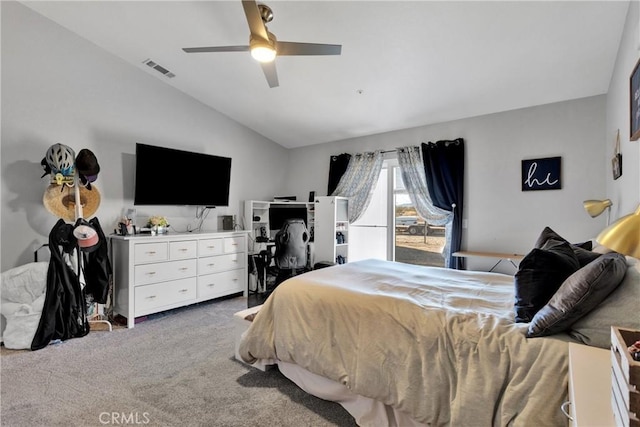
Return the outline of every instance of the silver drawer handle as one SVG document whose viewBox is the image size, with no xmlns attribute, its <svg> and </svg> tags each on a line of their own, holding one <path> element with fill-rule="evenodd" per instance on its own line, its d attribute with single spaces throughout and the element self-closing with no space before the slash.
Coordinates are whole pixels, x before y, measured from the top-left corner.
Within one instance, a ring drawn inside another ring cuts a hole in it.
<svg viewBox="0 0 640 427">
<path fill-rule="evenodd" d="M 231 260 L 236 263 L 239 261 L 236 259 Z"/>
<path fill-rule="evenodd" d="M 568 406 L 572 403 L 569 401 L 565 401 L 561 406 L 561 410 L 566 417 L 571 421 L 574 421 L 574 419 L 568 412 Z"/>
<path fill-rule="evenodd" d="M 208 249 L 214 249 L 217 247 L 215 246 L 207 246 Z"/>
<path fill-rule="evenodd" d="M 157 273 L 155 271 L 151 271 L 146 273 L 149 275 L 154 275 Z"/>
<path fill-rule="evenodd" d="M 235 278 L 231 280 L 235 281 L 233 282 L 237 282 L 238 280 L 239 279 Z"/>
<path fill-rule="evenodd" d="M 238 243 L 232 243 L 232 246 L 238 246 Z"/>
<path fill-rule="evenodd" d="M 180 248 L 179 251 L 183 252 L 187 252 L 189 250 L 186 248 Z"/>
<path fill-rule="evenodd" d="M 151 255 L 155 255 L 156 253 L 156 251 L 147 251 L 146 254 Z"/>
<path fill-rule="evenodd" d="M 206 286 L 210 287 L 214 287 L 215 285 L 215 283 L 211 283 Z"/>
<path fill-rule="evenodd" d="M 186 271 L 190 269 L 186 267 L 185 267 L 183 267 L 178 270 L 182 271 Z"/>
<path fill-rule="evenodd" d="M 183 289 L 179 290 L 179 293 L 187 293 L 188 291 L 188 289 Z"/>
<path fill-rule="evenodd" d="M 151 300 L 156 298 L 156 296 L 154 295 L 149 295 L 151 296 L 147 296 L 146 299 L 151 299 Z"/>
<path fill-rule="evenodd" d="M 215 266 L 215 263 L 211 263 L 207 264 L 208 267 L 212 267 Z"/>
</svg>

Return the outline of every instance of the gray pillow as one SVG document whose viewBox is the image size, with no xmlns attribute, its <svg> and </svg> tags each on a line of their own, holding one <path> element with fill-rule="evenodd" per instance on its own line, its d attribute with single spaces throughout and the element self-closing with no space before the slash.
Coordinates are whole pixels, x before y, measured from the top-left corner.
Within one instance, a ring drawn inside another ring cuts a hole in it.
<svg viewBox="0 0 640 427">
<path fill-rule="evenodd" d="M 640 298 L 640 260 L 627 256 L 627 268 L 625 276 L 620 285 L 601 303 L 589 313 L 574 323 L 569 332 L 572 337 L 585 344 L 603 348 L 610 349 L 611 325 L 631 329 L 640 330 L 640 315 L 638 310 Z"/>
<path fill-rule="evenodd" d="M 526 336 L 530 338 L 551 335 L 567 330 L 572 324 L 595 308 L 602 301 L 615 289 L 619 286 L 625 275 L 627 264 L 624 256 L 615 252 L 601 256 L 575 272 L 565 280 L 546 305 L 537 312 L 529 325 Z"/>
</svg>

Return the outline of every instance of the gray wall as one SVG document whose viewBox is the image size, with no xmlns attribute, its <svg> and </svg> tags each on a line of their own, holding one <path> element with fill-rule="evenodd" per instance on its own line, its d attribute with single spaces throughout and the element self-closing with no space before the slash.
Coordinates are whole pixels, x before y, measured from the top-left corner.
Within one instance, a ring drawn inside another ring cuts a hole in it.
<svg viewBox="0 0 640 427">
<path fill-rule="evenodd" d="M 46 185 L 39 163 L 49 146 L 60 141 L 78 150 L 85 147 L 95 152 L 103 168 L 97 183 L 103 196 L 98 216 L 108 233 L 125 208 L 132 205 L 133 156 L 136 141 L 233 157 L 231 207 L 213 210 L 203 226 L 208 230 L 218 229 L 217 215 L 240 214 L 243 199 L 268 199 L 277 194 L 293 194 L 306 201 L 309 191 L 326 194 L 329 155 L 411 145 L 426 141 L 463 137 L 467 143 L 466 214 L 468 224 L 463 243 L 466 248 L 508 251 L 526 251 L 543 226 L 550 225 L 572 241 L 593 237 L 605 226 L 605 215 L 593 220 L 582 211 L 581 202 L 587 198 L 611 198 L 614 202 L 612 219 L 633 211 L 640 201 L 640 143 L 628 141 L 628 78 L 638 58 L 638 3 L 632 2 L 609 91 L 606 95 L 450 122 L 291 150 L 287 150 L 166 85 L 163 81 L 122 61 L 18 3 L 0 1 L 2 41 L 1 227 L 1 271 L 32 260 L 34 249 L 44 242 L 56 219 L 44 209 L 41 199 Z M 521 159 L 560 155 L 563 159 L 563 190 L 521 193 L 519 184 Z M 152 214 L 165 214 L 179 230 L 194 222 L 193 208 L 163 207 L 138 209 L 140 222 Z M 622 131 L 623 177 L 613 182 L 610 165 L 615 129 Z M 195 185 L 184 179 L 178 170 L 178 185 Z"/>
<path fill-rule="evenodd" d="M 105 232 L 110 234 L 125 207 L 133 205 L 133 188 L 135 143 L 139 142 L 232 157 L 230 207 L 211 210 L 203 229 L 218 230 L 218 215 L 240 214 L 243 199 L 263 199 L 280 193 L 284 183 L 288 153 L 286 149 L 174 89 L 156 77 L 136 68 L 17 3 L 2 1 L 1 6 L 2 55 L 1 212 L 1 271 L 33 260 L 33 250 L 45 242 L 56 218 L 43 208 L 42 197 L 48 182 L 42 175 L 40 163 L 48 147 L 55 143 L 65 143 L 77 151 L 86 147 L 95 153 L 102 168 L 96 184 L 102 193 L 102 202 L 97 214 Z M 195 225 L 195 208 L 177 207 L 138 207 L 138 222 L 144 222 L 151 215 L 166 215 L 177 230 L 185 230 L 188 224 Z M 189 170 L 173 167 L 167 158 L 168 181 L 160 184 L 168 188 L 185 185 L 197 185 L 205 192 L 211 183 L 189 182 Z"/>
<path fill-rule="evenodd" d="M 640 3 L 633 0 L 630 4 L 625 27 L 607 97 L 606 116 L 606 131 L 603 143 L 606 153 L 602 161 L 605 165 L 606 197 L 612 199 L 612 219 L 620 217 L 633 212 L 640 205 L 640 141 L 630 141 L 629 84 L 629 78 L 640 56 L 640 31 L 638 27 L 640 20 Z M 623 156 L 623 175 L 617 180 L 612 180 L 611 159 L 613 155 L 614 140 L 615 132 L 620 129 L 621 149 Z"/>
<path fill-rule="evenodd" d="M 456 121 L 292 150 L 288 192 L 303 197 L 314 189 L 320 196 L 326 193 L 329 156 L 345 152 L 352 153 L 378 149 L 387 149 L 429 141 L 462 137 L 466 139 L 466 213 L 468 227 L 463 237 L 464 248 L 520 252 L 527 251 L 542 227 L 547 224 L 566 237 L 576 241 L 596 236 L 606 225 L 606 214 L 592 220 L 582 209 L 582 200 L 610 198 L 614 204 L 611 211 L 611 222 L 636 210 L 640 204 L 640 141 L 629 141 L 629 77 L 640 56 L 640 3 L 631 1 L 609 88 L 606 95 Z M 563 190 L 522 193 L 518 185 L 520 159 L 562 155 Z M 615 133 L 619 128 L 623 161 L 623 175 L 615 181 L 612 176 L 611 163 Z"/>
<path fill-rule="evenodd" d="M 463 247 L 467 249 L 526 253 L 532 246 L 541 230 L 548 225 L 569 240 L 585 240 L 595 236 L 605 224 L 604 216 L 593 220 L 583 210 L 582 201 L 589 198 L 603 197 L 605 191 L 603 158 L 606 152 L 603 145 L 605 118 L 605 96 L 587 98 L 472 118 L 291 150 L 291 163 L 288 192 L 301 197 L 313 189 L 320 195 L 326 194 L 330 154 L 353 153 L 377 149 L 387 149 L 443 139 L 464 138 L 466 151 L 465 204 L 464 218 L 468 219 L 468 226 L 463 237 Z M 521 192 L 521 159 L 562 156 L 562 190 Z"/>
</svg>

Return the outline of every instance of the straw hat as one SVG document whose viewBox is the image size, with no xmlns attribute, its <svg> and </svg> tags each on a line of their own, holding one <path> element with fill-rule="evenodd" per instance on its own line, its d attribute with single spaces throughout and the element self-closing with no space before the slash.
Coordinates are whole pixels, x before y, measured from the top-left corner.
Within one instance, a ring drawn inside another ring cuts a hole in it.
<svg viewBox="0 0 640 427">
<path fill-rule="evenodd" d="M 45 191 L 43 197 L 43 202 L 45 207 L 50 213 L 67 221 L 75 222 L 75 188 L 64 185 L 60 186 L 52 183 Z M 84 218 L 89 218 L 96 212 L 100 204 L 101 197 L 97 187 L 93 185 L 91 190 L 81 186 L 79 187 L 80 193 L 80 199 Z"/>
</svg>

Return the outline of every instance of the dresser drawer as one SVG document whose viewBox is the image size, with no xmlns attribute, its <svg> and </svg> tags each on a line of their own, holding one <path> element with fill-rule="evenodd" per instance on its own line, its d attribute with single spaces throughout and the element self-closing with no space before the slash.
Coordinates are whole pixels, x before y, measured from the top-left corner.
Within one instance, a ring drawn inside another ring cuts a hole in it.
<svg viewBox="0 0 640 427">
<path fill-rule="evenodd" d="M 244 291 L 243 278 L 245 271 L 242 269 L 228 271 L 200 276 L 198 277 L 197 290 L 198 300 L 205 299 L 214 298 L 218 296 L 227 295 L 232 293 Z"/>
<path fill-rule="evenodd" d="M 160 311 L 157 309 L 167 306 L 176 306 L 190 300 L 195 300 L 197 283 L 196 278 L 190 278 L 154 284 L 135 287 L 135 316 L 140 316 Z"/>
<path fill-rule="evenodd" d="M 199 258 L 198 261 L 198 275 L 202 275 L 220 272 L 244 267 L 246 264 L 246 258 L 245 254 L 227 254 L 213 257 Z"/>
<path fill-rule="evenodd" d="M 134 254 L 135 264 L 142 264 L 168 260 L 168 247 L 167 242 L 155 242 L 153 243 L 139 243 L 134 245 Z"/>
<path fill-rule="evenodd" d="M 172 261 L 162 263 L 139 265 L 135 266 L 134 272 L 135 278 L 135 286 L 168 281 L 173 280 L 196 276 L 197 272 L 196 268 L 197 264 L 195 259 Z"/>
<path fill-rule="evenodd" d="M 196 258 L 197 254 L 197 241 L 194 240 L 190 241 L 185 241 L 169 242 L 169 259 L 174 260 L 187 259 L 192 258 Z"/>
<path fill-rule="evenodd" d="M 246 252 L 246 239 L 243 237 L 228 237 L 224 239 L 223 247 L 224 253 L 229 253 Z"/>
<path fill-rule="evenodd" d="M 198 241 L 198 256 L 203 257 L 222 254 L 223 252 L 223 238 L 216 238 L 214 239 L 203 239 Z"/>
</svg>

